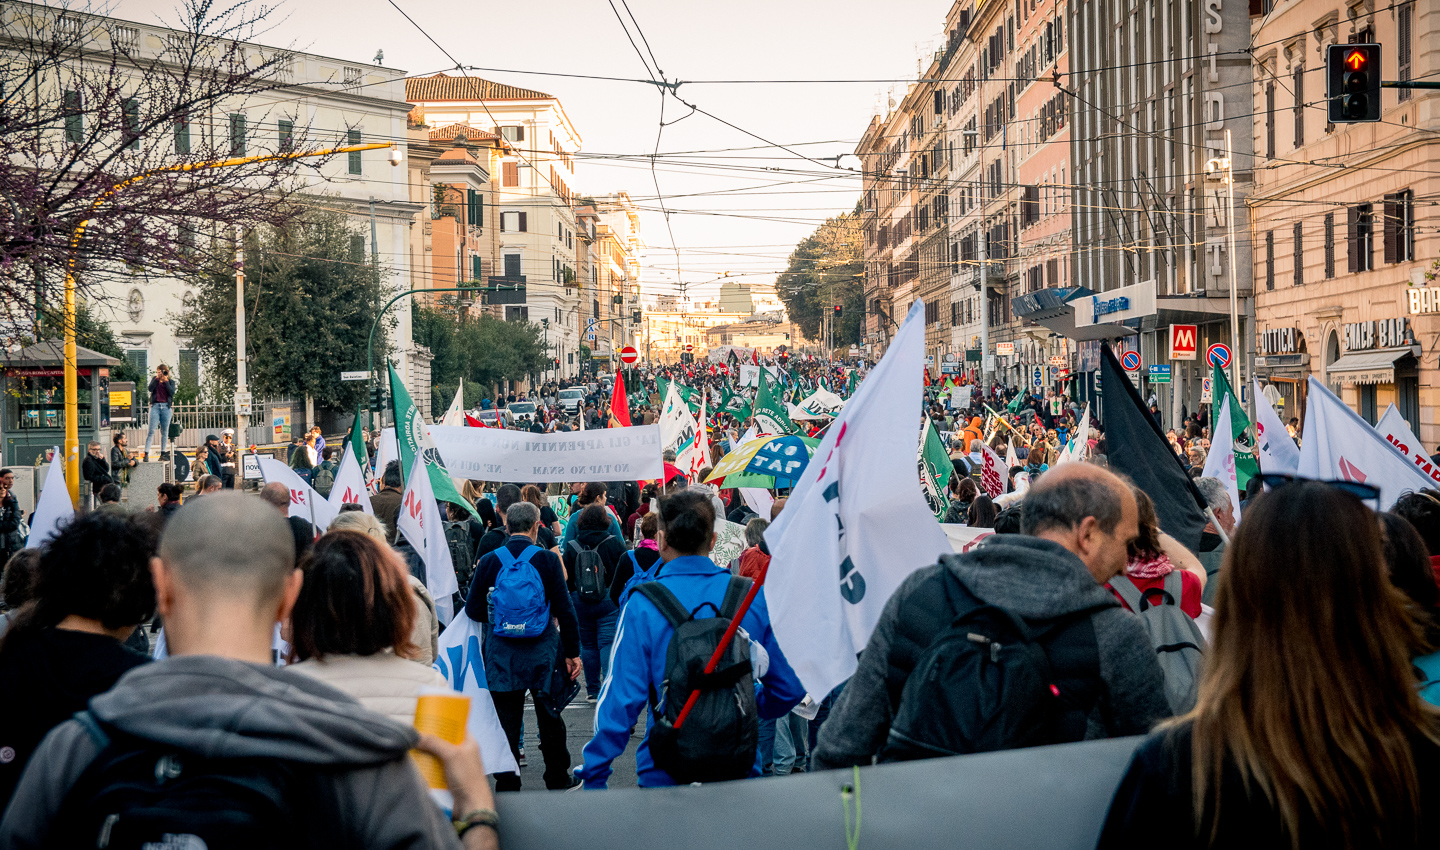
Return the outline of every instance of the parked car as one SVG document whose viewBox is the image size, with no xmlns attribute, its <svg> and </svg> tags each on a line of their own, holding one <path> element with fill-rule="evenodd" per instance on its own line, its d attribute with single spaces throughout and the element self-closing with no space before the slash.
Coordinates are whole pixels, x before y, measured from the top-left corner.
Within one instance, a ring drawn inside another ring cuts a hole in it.
<svg viewBox="0 0 1440 850">
<path fill-rule="evenodd" d="M 572 387 L 560 390 L 558 402 L 560 407 L 568 413 L 574 413 L 583 401 L 586 394 L 584 388 L 578 387 Z"/>
<path fill-rule="evenodd" d="M 506 412 L 511 416 L 514 423 L 526 426 L 535 421 L 537 406 L 534 402 L 526 401 L 509 403 L 506 408 Z"/>
<path fill-rule="evenodd" d="M 492 408 L 474 412 L 470 415 L 481 422 L 487 427 L 514 428 L 515 422 L 507 411 Z"/>
</svg>

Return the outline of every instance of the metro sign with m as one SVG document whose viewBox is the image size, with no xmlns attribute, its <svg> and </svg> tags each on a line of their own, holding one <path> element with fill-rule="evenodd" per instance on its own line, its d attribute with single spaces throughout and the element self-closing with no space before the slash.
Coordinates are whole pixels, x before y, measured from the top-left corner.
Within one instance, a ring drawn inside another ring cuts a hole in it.
<svg viewBox="0 0 1440 850">
<path fill-rule="evenodd" d="M 1170 351 L 1169 360 L 1197 360 L 1198 336 L 1198 325 L 1170 325 Z"/>
</svg>

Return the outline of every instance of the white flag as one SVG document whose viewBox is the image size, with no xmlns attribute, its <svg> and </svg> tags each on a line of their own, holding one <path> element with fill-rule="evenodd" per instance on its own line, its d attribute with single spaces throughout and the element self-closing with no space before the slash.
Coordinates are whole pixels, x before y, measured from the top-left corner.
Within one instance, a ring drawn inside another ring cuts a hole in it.
<svg viewBox="0 0 1440 850">
<path fill-rule="evenodd" d="M 259 455 L 259 464 L 263 478 L 268 483 L 278 482 L 284 484 L 290 492 L 290 503 L 286 514 L 291 517 L 298 517 L 311 523 L 318 531 L 323 532 L 338 513 L 338 509 L 307 484 L 287 465 L 269 456 Z"/>
<path fill-rule="evenodd" d="M 365 484 L 363 473 L 359 463 L 347 444 L 346 449 L 336 473 L 328 501 L 337 516 L 344 503 L 360 504 L 364 513 L 373 515 L 369 492 Z"/>
<path fill-rule="evenodd" d="M 672 382 L 668 387 L 657 422 L 660 428 L 661 444 L 662 450 L 676 449 L 678 455 L 678 448 L 684 436 L 685 425 L 684 418 L 688 416 L 693 420 L 689 413 L 688 409 Z"/>
<path fill-rule="evenodd" d="M 1005 459 L 1005 463 L 1007 470 L 1019 466 L 1026 465 L 1021 463 L 1015 448 L 1012 436 L 1007 439 L 1007 453 Z"/>
<path fill-rule="evenodd" d="M 1257 433 L 1257 455 L 1262 472 L 1269 473 L 1296 474 L 1300 459 L 1300 450 L 1289 434 L 1273 406 L 1265 399 L 1258 380 L 1252 378 L 1256 409 L 1255 426 Z"/>
<path fill-rule="evenodd" d="M 1002 458 L 989 445 L 982 442 L 982 467 L 981 482 L 984 489 L 991 499 L 997 498 L 1004 493 L 1008 482 L 1008 468 Z"/>
<path fill-rule="evenodd" d="M 1407 458 L 1415 469 L 1432 480 L 1430 487 L 1440 489 L 1440 470 L 1425 452 L 1423 445 L 1410 429 L 1407 422 L 1392 402 L 1376 426 L 1375 431 L 1398 451 Z"/>
<path fill-rule="evenodd" d="M 483 626 L 462 613 L 447 626 L 439 637 L 434 668 L 446 678 L 452 688 L 471 699 L 467 728 L 470 737 L 478 743 L 487 773 L 518 772 L 518 767 L 496 714 L 488 687 L 481 648 L 486 637 Z"/>
<path fill-rule="evenodd" d="M 451 596 L 459 590 L 442 519 L 431 486 L 428 471 L 423 463 L 415 463 L 411 471 L 397 520 L 397 532 L 403 535 L 419 556 L 426 569 L 426 586 L 435 602 L 437 615 L 442 624 L 449 623 L 454 613 Z"/>
<path fill-rule="evenodd" d="M 921 408 L 924 359 L 924 303 L 917 299 L 884 357 L 829 428 L 781 514 L 765 533 L 773 556 L 765 593 L 775 634 L 782 650 L 810 694 L 826 694 L 855 671 L 857 654 L 864 649 L 889 597 L 907 576 L 952 550 L 922 494 L 915 457 L 915 411 Z"/>
<path fill-rule="evenodd" d="M 1227 393 L 1218 413 L 1214 420 L 1215 424 L 1211 445 L 1203 470 L 1203 476 L 1216 478 L 1224 484 L 1232 504 L 1234 518 L 1238 522 L 1240 518 L 1240 505 L 1232 424 L 1230 417 L 1230 405 L 1233 394 Z"/>
<path fill-rule="evenodd" d="M 398 442 L 394 426 L 382 429 L 378 443 L 374 476 L 372 482 L 373 489 L 377 492 L 383 487 L 382 479 L 384 471 L 390 461 L 399 459 Z"/>
<path fill-rule="evenodd" d="M 1370 484 L 1381 489 L 1380 510 L 1388 510 L 1404 493 L 1437 486 L 1437 481 L 1414 465 L 1319 381 L 1312 377 L 1308 381 L 1308 399 L 1298 473 L 1301 477 L 1325 480 L 1340 479 Z"/>
<path fill-rule="evenodd" d="M 1069 462 L 1084 460 L 1088 442 L 1089 428 L 1089 402 L 1086 406 L 1068 445 L 1057 457 L 1056 466 Z"/>
<path fill-rule="evenodd" d="M 447 410 L 438 424 L 450 426 L 464 426 L 463 386 L 464 382 L 462 377 L 456 393 Z"/>
<path fill-rule="evenodd" d="M 75 516 L 75 509 L 66 483 L 64 455 L 59 447 L 55 447 L 43 487 L 32 516 L 26 548 L 39 548 Z"/>
<path fill-rule="evenodd" d="M 693 483 L 701 480 L 699 473 L 701 469 L 712 465 L 708 434 L 705 424 L 706 420 L 706 395 L 702 393 L 693 449 L 689 454 L 689 466 L 681 466 L 682 470 L 686 468 L 688 477 Z"/>
</svg>

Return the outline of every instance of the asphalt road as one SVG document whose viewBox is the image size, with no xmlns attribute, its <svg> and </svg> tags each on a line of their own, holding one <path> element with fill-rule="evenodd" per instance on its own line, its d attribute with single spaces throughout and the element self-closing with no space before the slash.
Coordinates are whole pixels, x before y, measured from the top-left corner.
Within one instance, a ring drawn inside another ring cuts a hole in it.
<svg viewBox="0 0 1440 850">
<path fill-rule="evenodd" d="M 582 750 L 591 737 L 594 723 L 594 706 L 586 703 L 583 692 L 563 711 L 572 771 L 583 765 Z M 544 790 L 544 763 L 540 751 L 534 710 L 528 698 L 525 709 L 525 732 L 523 741 L 527 764 L 521 768 L 522 791 Z M 635 752 L 641 740 L 640 735 L 632 735 L 625 752 L 612 763 L 613 772 L 608 783 L 609 788 L 636 787 L 636 775 Z"/>
</svg>

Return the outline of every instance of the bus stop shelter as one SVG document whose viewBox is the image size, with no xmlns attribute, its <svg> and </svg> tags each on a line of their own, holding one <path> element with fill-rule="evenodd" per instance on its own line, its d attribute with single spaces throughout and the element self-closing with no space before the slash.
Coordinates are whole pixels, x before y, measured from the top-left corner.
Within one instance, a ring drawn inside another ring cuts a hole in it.
<svg viewBox="0 0 1440 850">
<path fill-rule="evenodd" d="M 65 415 L 63 341 L 47 340 L 21 349 L 3 358 L 4 411 L 0 423 L 4 464 L 8 466 L 30 466 L 48 461 L 48 451 L 64 443 Z M 100 441 L 108 453 L 111 428 L 109 391 L 111 370 L 122 362 L 118 359 L 77 345 L 78 434 L 83 457 L 85 444 L 92 440 Z"/>
</svg>

